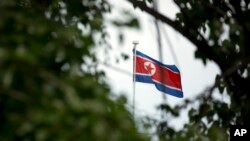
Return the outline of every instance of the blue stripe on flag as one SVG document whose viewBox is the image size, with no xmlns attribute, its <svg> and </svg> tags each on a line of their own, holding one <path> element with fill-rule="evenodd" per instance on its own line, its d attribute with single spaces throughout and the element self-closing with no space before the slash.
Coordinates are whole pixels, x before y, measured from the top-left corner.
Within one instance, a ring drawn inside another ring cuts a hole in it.
<svg viewBox="0 0 250 141">
<path fill-rule="evenodd" d="M 151 78 L 150 76 L 144 75 L 140 75 L 136 74 L 136 78 L 135 76 L 137 82 L 148 83 L 154 83 Z"/>
<path fill-rule="evenodd" d="M 163 85 L 159 83 L 154 82 L 155 85 L 158 90 L 167 94 L 181 98 L 183 97 L 183 92 L 181 91 L 177 91 L 179 90 L 172 89 Z"/>
</svg>

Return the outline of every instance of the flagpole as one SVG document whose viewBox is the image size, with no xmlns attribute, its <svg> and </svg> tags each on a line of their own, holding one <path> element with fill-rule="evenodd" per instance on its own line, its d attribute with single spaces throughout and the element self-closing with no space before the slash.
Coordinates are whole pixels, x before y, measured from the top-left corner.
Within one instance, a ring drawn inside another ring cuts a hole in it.
<svg viewBox="0 0 250 141">
<path fill-rule="evenodd" d="M 135 79 L 136 75 L 135 72 L 136 74 L 136 56 L 135 52 L 136 50 L 136 46 L 140 43 L 137 41 L 133 41 L 134 46 L 133 49 L 133 116 L 135 120 L 135 89 L 136 91 L 135 87 L 136 88 L 135 84 L 136 86 L 136 80 L 135 82 L 136 78 Z"/>
<path fill-rule="evenodd" d="M 160 26 L 158 21 L 159 20 L 155 19 L 155 24 L 157 36 L 158 50 L 159 55 L 159 59 L 162 63 L 163 62 L 163 58 L 162 51 L 163 53 L 162 49 L 162 45 L 161 36 L 160 29 L 159 25 Z M 154 1 L 153 2 L 153 6 L 154 10 L 158 11 L 158 1 L 156 0 Z M 162 93 L 164 104 L 167 100 L 167 98 L 166 94 Z M 161 79 L 163 79 L 163 75 L 162 74 L 164 73 L 160 72 Z"/>
</svg>

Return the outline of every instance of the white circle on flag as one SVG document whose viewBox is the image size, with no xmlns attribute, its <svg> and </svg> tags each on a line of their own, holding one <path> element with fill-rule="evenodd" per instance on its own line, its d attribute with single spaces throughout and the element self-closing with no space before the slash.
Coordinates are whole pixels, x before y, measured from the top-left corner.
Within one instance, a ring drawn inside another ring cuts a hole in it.
<svg viewBox="0 0 250 141">
<path fill-rule="evenodd" d="M 156 69 L 155 65 L 151 62 L 145 62 L 144 65 L 145 71 L 146 69 L 151 76 L 155 74 L 156 70 Z"/>
</svg>

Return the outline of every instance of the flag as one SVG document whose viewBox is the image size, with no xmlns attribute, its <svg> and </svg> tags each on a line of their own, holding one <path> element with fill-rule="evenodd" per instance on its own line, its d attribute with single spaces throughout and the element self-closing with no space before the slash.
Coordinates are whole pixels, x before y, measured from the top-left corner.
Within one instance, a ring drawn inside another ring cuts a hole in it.
<svg viewBox="0 0 250 141">
<path fill-rule="evenodd" d="M 178 69 L 175 65 L 167 65 L 160 62 L 138 51 L 135 51 L 136 62 L 135 75 L 135 81 L 139 82 L 155 84 L 156 88 L 160 91 L 167 94 L 181 98 L 183 96 L 180 73 Z"/>
</svg>

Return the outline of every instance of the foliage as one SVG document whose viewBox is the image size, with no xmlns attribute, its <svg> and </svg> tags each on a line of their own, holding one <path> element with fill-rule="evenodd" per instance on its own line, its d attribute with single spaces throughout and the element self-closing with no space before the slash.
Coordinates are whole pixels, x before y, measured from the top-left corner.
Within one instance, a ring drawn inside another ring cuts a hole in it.
<svg viewBox="0 0 250 141">
<path fill-rule="evenodd" d="M 160 106 L 161 109 L 174 117 L 179 117 L 174 113 L 178 113 L 187 108 L 190 122 L 183 126 L 183 130 L 177 131 L 168 125 L 168 120 L 159 125 L 159 131 L 160 139 L 169 141 L 184 140 L 210 140 L 214 141 L 219 140 L 228 140 L 228 130 L 230 124 L 246 125 L 250 125 L 249 116 L 250 118 L 250 98 L 249 94 L 250 90 L 249 86 L 250 82 L 250 40 L 248 39 L 250 34 L 250 2 L 246 0 L 173 0 L 180 10 L 180 11 L 176 16 L 176 20 L 173 21 L 164 15 L 150 8 L 147 3 L 135 0 L 127 0 L 132 3 L 132 4 L 172 27 L 181 34 L 188 39 L 195 45 L 197 49 L 195 53 L 196 58 L 201 59 L 206 64 L 207 60 L 212 61 L 218 65 L 222 73 L 216 77 L 214 86 L 210 88 L 197 97 L 191 100 L 187 100 L 185 103 L 172 108 L 167 105 Z M 230 103 L 228 104 L 221 100 L 214 98 L 214 89 L 219 89 L 220 93 L 228 95 L 230 98 Z"/>
<path fill-rule="evenodd" d="M 130 114 L 125 108 L 124 103 L 109 98 L 111 95 L 110 89 L 104 80 L 104 73 L 96 70 L 92 65 L 88 65 L 87 61 L 94 63 L 97 57 L 91 52 L 92 48 L 99 43 L 106 44 L 106 35 L 104 23 L 105 19 L 104 14 L 110 12 L 111 8 L 109 2 L 102 0 L 86 0 L 82 1 L 78 0 L 67 0 L 63 1 L 55 0 L 51 1 L 45 0 L 34 1 L 28 0 L 1 0 L 0 3 L 0 141 L 19 140 L 36 140 L 40 141 L 59 140 L 104 140 L 112 141 L 123 140 L 144 140 L 137 132 L 134 122 L 131 118 Z M 83 25 L 84 29 L 80 29 L 78 25 Z M 96 35 L 102 37 L 97 40 Z"/>
</svg>

